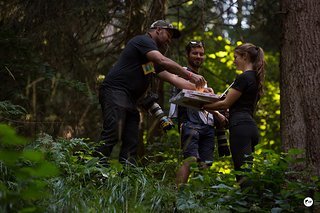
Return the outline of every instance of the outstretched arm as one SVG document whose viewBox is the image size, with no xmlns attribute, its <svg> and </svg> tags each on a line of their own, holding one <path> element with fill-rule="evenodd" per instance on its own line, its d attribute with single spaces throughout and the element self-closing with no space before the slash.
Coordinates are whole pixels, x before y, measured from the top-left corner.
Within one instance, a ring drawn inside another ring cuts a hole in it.
<svg viewBox="0 0 320 213">
<path fill-rule="evenodd" d="M 225 99 L 219 101 L 204 105 L 203 108 L 208 111 L 211 112 L 215 111 L 213 110 L 227 109 L 239 99 L 242 93 L 239 91 L 235 89 L 231 88 L 227 94 L 225 98 Z"/>
<path fill-rule="evenodd" d="M 206 81 L 203 76 L 195 74 L 185 69 L 177 63 L 161 54 L 159 51 L 153 50 L 146 54 L 147 58 L 151 61 L 158 64 L 163 67 L 168 71 L 171 73 L 178 75 L 185 79 L 189 80 L 196 85 L 197 88 L 202 88 L 206 85 Z"/>
<path fill-rule="evenodd" d="M 195 84 L 191 83 L 191 82 L 186 80 L 182 78 L 177 75 L 171 73 L 167 71 L 163 71 L 158 74 L 158 75 L 162 80 L 166 81 L 180 89 L 185 89 L 196 90 L 196 88 Z"/>
</svg>

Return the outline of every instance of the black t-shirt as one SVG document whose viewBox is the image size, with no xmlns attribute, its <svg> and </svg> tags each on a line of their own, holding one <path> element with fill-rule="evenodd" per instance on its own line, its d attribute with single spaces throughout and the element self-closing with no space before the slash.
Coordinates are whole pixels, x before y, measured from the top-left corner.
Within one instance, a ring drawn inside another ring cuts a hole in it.
<svg viewBox="0 0 320 213">
<path fill-rule="evenodd" d="M 242 94 L 238 100 L 230 107 L 230 115 L 231 115 L 236 112 L 247 112 L 253 115 L 258 99 L 258 83 L 256 77 L 256 73 L 257 72 L 249 70 L 251 71 L 246 71 L 239 75 L 236 79 L 232 87 L 232 88 L 237 90 L 241 92 Z"/>
<path fill-rule="evenodd" d="M 121 54 L 117 62 L 111 69 L 108 73 L 101 87 L 107 91 L 112 91 L 112 96 L 113 102 L 119 105 L 124 105 L 130 108 L 135 107 L 138 100 L 144 94 L 148 87 L 150 81 L 155 72 L 160 72 L 160 68 L 156 66 L 151 62 L 147 59 L 146 54 L 150 51 L 155 50 L 159 50 L 154 40 L 150 36 L 146 35 L 139 35 L 134 37 L 129 41 L 124 49 Z"/>
</svg>

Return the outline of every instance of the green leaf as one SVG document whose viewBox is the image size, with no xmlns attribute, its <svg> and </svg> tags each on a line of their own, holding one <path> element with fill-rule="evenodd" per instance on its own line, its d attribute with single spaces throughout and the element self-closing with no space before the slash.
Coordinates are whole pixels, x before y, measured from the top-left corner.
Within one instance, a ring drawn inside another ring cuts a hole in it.
<svg viewBox="0 0 320 213">
<path fill-rule="evenodd" d="M 57 167 L 53 164 L 48 162 L 44 162 L 34 167 L 24 167 L 19 170 L 20 171 L 18 175 L 20 178 L 37 177 L 53 177 L 57 175 L 59 171 Z"/>
<path fill-rule="evenodd" d="M 26 213 L 33 212 L 37 212 L 37 208 L 35 207 L 26 207 L 28 208 L 24 208 L 19 211 L 19 213 Z"/>
<path fill-rule="evenodd" d="M 249 212 L 249 210 L 250 209 L 246 208 L 239 206 L 234 207 L 234 206 L 229 205 L 229 208 L 236 211 L 237 212 Z"/>
<path fill-rule="evenodd" d="M 19 136 L 17 136 L 15 130 L 11 127 L 7 125 L 3 124 L 0 124 L 0 144 L 13 145 L 22 145 L 26 144 L 26 139 L 23 138 Z"/>
<path fill-rule="evenodd" d="M 21 154 L 19 152 L 13 151 L 9 151 L 3 150 L 5 151 L 0 151 L 0 160 L 4 162 L 6 164 L 11 165 L 15 164 L 18 159 L 19 159 Z"/>
<path fill-rule="evenodd" d="M 46 185 L 45 185 L 43 181 L 39 182 L 41 183 L 34 182 L 32 183 L 34 184 L 30 185 L 21 191 L 21 195 L 24 200 L 36 200 L 42 198 L 47 195 L 47 192 L 44 190 Z"/>
<path fill-rule="evenodd" d="M 41 177 L 52 177 L 56 176 L 59 172 L 58 168 L 53 164 L 49 162 L 45 162 L 41 163 L 39 167 L 36 168 L 36 176 Z"/>
<path fill-rule="evenodd" d="M 228 186 L 224 184 L 218 184 L 220 185 L 211 186 L 211 188 L 216 189 L 227 189 L 232 190 L 233 188 Z"/>
<path fill-rule="evenodd" d="M 289 155 L 296 155 L 303 154 L 303 150 L 299 149 L 290 149 L 288 152 Z"/>
<path fill-rule="evenodd" d="M 44 159 L 44 157 L 43 153 L 39 151 L 29 150 L 25 150 L 24 152 L 23 150 L 22 156 L 24 159 L 34 162 L 38 162 Z"/>
</svg>

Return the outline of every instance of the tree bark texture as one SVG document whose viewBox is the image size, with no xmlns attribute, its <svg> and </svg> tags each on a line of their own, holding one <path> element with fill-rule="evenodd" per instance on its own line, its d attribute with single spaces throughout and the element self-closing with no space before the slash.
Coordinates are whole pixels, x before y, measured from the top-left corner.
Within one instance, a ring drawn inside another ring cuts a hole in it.
<svg viewBox="0 0 320 213">
<path fill-rule="evenodd" d="M 305 150 L 306 163 L 305 168 L 311 169 L 314 175 L 320 175 L 320 113 L 319 109 L 320 103 L 319 97 L 320 85 L 320 0 L 281 0 L 281 12 L 283 16 L 282 25 L 282 35 L 280 67 L 281 83 L 280 81 L 281 107 L 281 137 L 284 150 L 287 151 L 292 148 L 297 148 Z"/>
</svg>

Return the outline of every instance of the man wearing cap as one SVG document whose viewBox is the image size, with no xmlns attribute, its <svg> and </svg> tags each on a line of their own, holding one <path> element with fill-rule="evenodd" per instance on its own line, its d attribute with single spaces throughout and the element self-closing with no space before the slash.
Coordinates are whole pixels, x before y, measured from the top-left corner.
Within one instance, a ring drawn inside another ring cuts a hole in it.
<svg viewBox="0 0 320 213">
<path fill-rule="evenodd" d="M 99 100 L 101 105 L 103 117 L 103 130 L 101 134 L 101 140 L 105 143 L 97 148 L 95 154 L 100 157 L 103 164 L 110 156 L 114 145 L 121 141 L 122 143 L 120 150 L 119 159 L 120 163 L 130 163 L 135 164 L 135 160 L 137 152 L 140 116 L 137 108 L 138 100 L 144 95 L 153 76 L 157 75 L 161 79 L 166 81 L 181 89 L 192 89 L 203 88 L 206 83 L 205 79 L 201 76 L 188 71 L 172 60 L 165 56 L 158 50 L 169 45 L 171 38 L 179 38 L 180 32 L 169 23 L 163 20 L 158 20 L 152 24 L 146 34 L 133 37 L 127 44 L 120 55 L 118 60 L 108 73 L 99 90 Z"/>
</svg>

